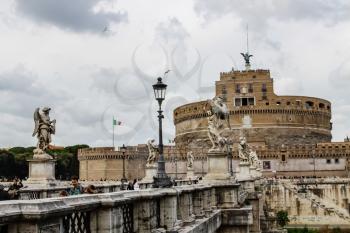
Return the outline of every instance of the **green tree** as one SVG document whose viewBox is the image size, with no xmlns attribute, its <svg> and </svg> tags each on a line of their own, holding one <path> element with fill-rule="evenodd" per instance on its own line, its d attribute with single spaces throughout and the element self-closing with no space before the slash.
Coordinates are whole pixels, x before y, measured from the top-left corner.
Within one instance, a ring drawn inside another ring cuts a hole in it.
<svg viewBox="0 0 350 233">
<path fill-rule="evenodd" d="M 12 177 L 13 173 L 13 169 L 15 166 L 15 159 L 14 154 L 9 151 L 4 150 L 0 150 L 0 177 Z"/>
<path fill-rule="evenodd" d="M 290 221 L 288 217 L 288 212 L 283 210 L 279 211 L 278 211 L 276 215 L 276 219 L 279 226 L 283 227 L 288 224 L 289 220 Z"/>
<path fill-rule="evenodd" d="M 12 178 L 17 177 L 24 178 L 28 176 L 28 159 L 32 159 L 34 147 L 14 147 L 8 150 L 0 150 L 0 177 Z M 84 145 L 75 145 L 73 146 L 69 146 L 62 149 L 48 150 L 47 153 L 53 156 L 56 160 L 56 178 L 70 179 L 71 175 L 79 175 L 79 171 L 78 150 L 82 148 L 87 148 L 90 146 Z"/>
</svg>

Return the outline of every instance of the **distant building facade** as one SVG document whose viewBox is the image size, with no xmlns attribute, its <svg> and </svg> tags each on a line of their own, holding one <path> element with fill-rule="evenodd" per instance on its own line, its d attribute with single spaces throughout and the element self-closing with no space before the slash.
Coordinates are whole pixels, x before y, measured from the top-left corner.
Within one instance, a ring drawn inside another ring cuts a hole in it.
<svg viewBox="0 0 350 233">
<path fill-rule="evenodd" d="M 228 168 L 232 164 L 233 174 L 238 163 L 237 144 L 240 136 L 245 136 L 248 142 L 256 151 L 263 163 L 263 173 L 268 176 L 349 176 L 350 143 L 348 139 L 343 142 L 331 142 L 331 131 L 332 127 L 331 118 L 331 103 L 324 99 L 302 96 L 279 96 L 274 93 L 273 80 L 270 76 L 270 70 L 249 70 L 242 71 L 233 71 L 220 73 L 220 80 L 216 82 L 216 96 L 222 96 L 229 110 L 231 131 L 226 135 L 233 141 L 232 150 L 232 161 L 228 158 Z M 200 176 L 205 175 L 207 167 L 206 162 L 206 153 L 211 144 L 207 134 L 207 109 L 209 102 L 205 100 L 186 104 L 175 109 L 173 114 L 176 133 L 175 142 L 177 146 L 167 146 L 164 152 L 166 161 L 166 171 L 170 176 L 180 178 L 186 176 L 186 156 L 188 151 L 192 151 L 195 157 L 194 166 L 195 175 Z M 110 149 L 92 148 L 79 150 L 80 170 L 81 179 L 121 179 L 122 160 L 121 152 Z M 148 153 L 146 145 L 139 145 L 128 148 L 129 157 L 126 162 L 127 178 L 143 178 L 144 170 Z"/>
</svg>

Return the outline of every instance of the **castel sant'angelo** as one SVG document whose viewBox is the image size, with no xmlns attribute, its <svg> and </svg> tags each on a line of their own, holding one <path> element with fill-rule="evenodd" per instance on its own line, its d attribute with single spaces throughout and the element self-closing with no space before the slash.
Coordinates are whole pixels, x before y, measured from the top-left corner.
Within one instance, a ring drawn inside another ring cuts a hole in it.
<svg viewBox="0 0 350 233">
<path fill-rule="evenodd" d="M 331 103 L 325 99 L 303 96 L 279 96 L 274 93 L 273 80 L 270 75 L 270 71 L 261 69 L 254 70 L 250 69 L 249 54 L 242 54 L 246 62 L 246 69 L 241 71 L 235 70 L 220 73 L 219 79 L 215 84 L 215 95 L 221 97 L 229 109 L 229 124 L 232 128 L 226 132 L 231 141 L 233 173 L 238 159 L 237 144 L 241 136 L 245 136 L 249 145 L 256 151 L 263 164 L 263 173 L 268 176 L 348 176 L 348 159 L 350 155 L 350 143 L 347 139 L 343 142 L 332 142 Z M 208 135 L 208 115 L 207 108 L 209 100 L 198 101 L 177 107 L 174 111 L 174 122 L 176 130 L 175 147 L 167 147 L 164 152 L 167 160 L 166 167 L 167 171 L 171 176 L 182 177 L 186 174 L 186 153 L 192 151 L 194 155 L 194 168 L 196 176 L 203 176 L 206 172 L 206 153 L 210 146 L 210 141 Z M 81 150 L 79 154 L 80 166 L 80 175 L 82 179 L 113 179 L 121 177 L 121 157 L 119 151 L 115 151 L 111 148 L 92 148 Z M 127 162 L 130 168 L 127 172 L 129 178 L 142 177 L 147 151 L 144 144 L 128 148 L 132 156 Z"/>
</svg>

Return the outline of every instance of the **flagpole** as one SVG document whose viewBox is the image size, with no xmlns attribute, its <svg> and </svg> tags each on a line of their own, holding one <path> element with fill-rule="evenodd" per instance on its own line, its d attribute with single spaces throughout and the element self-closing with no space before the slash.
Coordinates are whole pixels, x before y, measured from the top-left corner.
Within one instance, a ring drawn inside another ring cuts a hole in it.
<svg viewBox="0 0 350 233">
<path fill-rule="evenodd" d="M 113 144 L 113 151 L 115 148 L 114 135 L 114 130 L 115 126 L 114 121 L 115 121 L 113 116 L 113 123 L 112 121 L 113 127 L 113 140 L 112 138 Z"/>
</svg>

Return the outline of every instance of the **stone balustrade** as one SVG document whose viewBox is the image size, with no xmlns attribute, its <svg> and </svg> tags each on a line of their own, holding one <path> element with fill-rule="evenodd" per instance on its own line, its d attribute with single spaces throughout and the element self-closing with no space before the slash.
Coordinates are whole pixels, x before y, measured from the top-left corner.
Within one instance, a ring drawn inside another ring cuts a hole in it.
<svg viewBox="0 0 350 233">
<path fill-rule="evenodd" d="M 259 216 L 253 216 L 254 211 L 259 211 L 258 204 L 244 204 L 237 201 L 244 187 L 255 186 L 254 181 L 248 181 L 241 184 L 231 182 L 175 186 L 171 188 L 161 189 L 149 189 L 126 191 L 122 191 L 90 195 L 86 194 L 77 196 L 49 198 L 38 200 L 0 201 L 0 232 L 17 233 L 21 232 L 32 233 L 62 233 L 89 232 L 96 233 L 119 232 L 138 232 L 142 233 L 153 232 L 177 232 L 186 233 L 205 232 L 209 233 L 220 232 L 231 232 L 226 229 L 235 228 L 245 229 L 249 226 L 253 229 L 259 226 Z M 260 201 L 254 197 L 249 202 Z"/>
<path fill-rule="evenodd" d="M 46 198 L 59 197 L 60 192 L 66 191 L 71 187 L 69 181 L 60 181 L 62 182 L 57 181 L 57 186 L 49 187 L 26 187 L 26 182 L 24 182 L 25 188 L 19 189 L 19 199 L 24 200 L 41 199 Z M 81 182 L 82 187 L 86 187 L 91 184 L 94 185 L 97 190 L 102 193 L 107 193 L 119 191 L 121 190 L 121 182 L 117 182 L 113 181 L 114 182 L 102 181 L 93 181 L 89 182 Z M 153 183 L 147 182 L 139 182 L 139 189 L 147 189 L 152 188 Z M 179 186 L 186 185 L 191 181 L 184 179 L 186 180 L 176 180 L 176 184 Z M 7 189 L 11 183 L 4 185 Z M 193 180 L 190 182 L 198 182 Z"/>
</svg>

